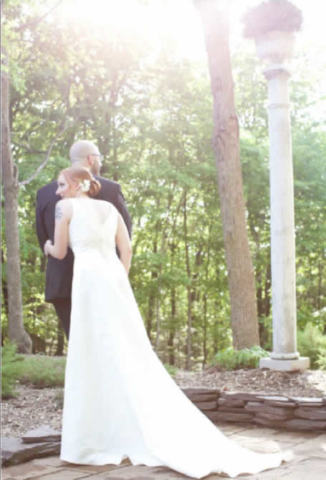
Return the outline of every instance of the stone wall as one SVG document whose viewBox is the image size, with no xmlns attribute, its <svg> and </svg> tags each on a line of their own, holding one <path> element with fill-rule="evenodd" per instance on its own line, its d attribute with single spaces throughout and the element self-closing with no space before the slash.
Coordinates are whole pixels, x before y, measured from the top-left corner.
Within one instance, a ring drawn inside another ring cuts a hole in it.
<svg viewBox="0 0 326 480">
<path fill-rule="evenodd" d="M 326 431 L 326 396 L 323 398 L 268 396 L 264 394 L 221 391 L 216 389 L 196 388 L 182 388 L 183 391 L 192 402 L 214 423 L 223 422 L 248 423 L 252 423 L 269 427 L 292 430 L 303 430 Z"/>
</svg>

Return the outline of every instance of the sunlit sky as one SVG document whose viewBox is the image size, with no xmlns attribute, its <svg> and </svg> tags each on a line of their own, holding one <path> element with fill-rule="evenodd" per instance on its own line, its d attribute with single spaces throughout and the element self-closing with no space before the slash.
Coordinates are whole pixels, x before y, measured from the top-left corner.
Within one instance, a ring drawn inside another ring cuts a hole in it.
<svg viewBox="0 0 326 480">
<path fill-rule="evenodd" d="M 162 42 L 162 38 L 171 38 L 177 46 L 179 55 L 195 62 L 206 62 L 206 54 L 202 26 L 199 16 L 193 4 L 193 0 L 148 0 L 146 5 L 141 6 L 137 0 L 64 0 L 54 15 L 60 17 L 60 21 L 75 22 L 87 30 L 108 32 L 113 28 L 137 35 L 145 35 L 154 47 Z M 323 0 L 290 0 L 302 10 L 304 20 L 302 30 L 296 34 L 296 52 L 308 51 L 308 63 L 304 66 L 316 85 L 316 99 L 326 97 L 326 37 L 325 16 L 322 10 Z M 241 18 L 248 8 L 260 4 L 264 0 L 219 0 L 230 8 L 230 41 L 231 51 L 235 51 L 239 45 L 255 55 L 254 41 L 243 38 Z M 320 119 L 326 114 L 326 103 L 325 98 L 320 105 L 314 107 Z"/>
<path fill-rule="evenodd" d="M 192 0 L 149 0 L 146 5 L 140 6 L 137 0 L 64 0 L 58 10 L 59 16 L 84 24 L 89 28 L 93 28 L 99 25 L 119 25 L 123 28 L 129 27 L 149 30 L 154 37 L 164 31 L 176 38 L 184 55 L 198 58 L 205 55 L 202 31 L 200 21 Z M 292 2 L 302 10 L 304 21 L 302 32 L 298 33 L 298 46 L 309 45 L 317 47 L 326 46 L 326 40 L 325 17 L 322 12 L 323 0 L 292 0 Z M 243 40 L 241 17 L 247 9 L 262 2 L 262 0 L 220 0 L 223 4 L 228 4 L 230 9 L 230 38 L 232 47 Z"/>
</svg>

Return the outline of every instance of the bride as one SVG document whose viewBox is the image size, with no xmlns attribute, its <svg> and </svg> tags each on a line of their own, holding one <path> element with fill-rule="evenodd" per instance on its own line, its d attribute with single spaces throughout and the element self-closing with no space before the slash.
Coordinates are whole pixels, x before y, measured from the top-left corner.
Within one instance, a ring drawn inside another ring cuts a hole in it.
<svg viewBox="0 0 326 480">
<path fill-rule="evenodd" d="M 132 251 L 128 233 L 121 216 L 111 203 L 90 198 L 98 193 L 100 185 L 85 167 L 72 167 L 64 170 L 59 174 L 57 194 L 63 198 L 57 203 L 54 244 L 48 239 L 44 247 L 45 254 L 60 259 L 65 257 L 69 243 L 75 255 L 72 295 L 71 329 L 66 368 L 62 436 L 61 459 L 71 463 L 96 465 L 119 464 L 128 457 L 133 465 L 166 466 L 190 477 L 201 478 L 212 473 L 222 473 L 232 477 L 242 474 L 254 474 L 263 470 L 279 466 L 283 460 L 291 458 L 287 453 L 261 454 L 244 449 L 223 435 L 213 423 L 192 404 L 175 383 L 153 351 L 128 279 Z M 118 246 L 120 258 L 115 254 Z"/>
</svg>

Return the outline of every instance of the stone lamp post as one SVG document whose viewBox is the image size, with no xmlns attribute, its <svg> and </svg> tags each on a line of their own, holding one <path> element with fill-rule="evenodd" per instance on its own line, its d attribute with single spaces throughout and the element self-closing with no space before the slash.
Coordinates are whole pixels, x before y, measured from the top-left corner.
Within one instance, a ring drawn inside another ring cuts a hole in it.
<svg viewBox="0 0 326 480">
<path fill-rule="evenodd" d="M 286 0 L 272 0 L 250 10 L 243 19 L 245 26 L 245 36 L 254 38 L 258 56 L 267 63 L 264 74 L 268 82 L 268 91 L 269 103 L 268 107 L 270 154 L 270 185 L 272 296 L 273 328 L 273 351 L 270 358 L 261 359 L 260 367 L 265 368 L 288 371 L 309 368 L 309 358 L 300 358 L 297 348 L 297 342 L 295 254 L 294 197 L 290 108 L 288 86 L 288 81 L 290 77 L 290 71 L 284 62 L 292 57 L 294 45 L 294 31 L 300 28 L 302 20 L 301 12 L 296 7 Z"/>
</svg>

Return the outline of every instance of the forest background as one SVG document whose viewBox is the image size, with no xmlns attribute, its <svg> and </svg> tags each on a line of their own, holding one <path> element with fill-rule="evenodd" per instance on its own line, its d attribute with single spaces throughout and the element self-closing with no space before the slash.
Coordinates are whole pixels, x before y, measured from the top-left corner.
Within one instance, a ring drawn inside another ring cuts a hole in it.
<svg viewBox="0 0 326 480">
<path fill-rule="evenodd" d="M 11 0 L 6 5 L 7 47 L 11 61 L 10 122 L 14 160 L 19 172 L 19 218 L 24 326 L 33 341 L 33 352 L 61 355 L 65 352 L 64 337 L 52 306 L 44 303 L 45 259 L 38 245 L 35 230 L 36 191 L 42 186 L 55 179 L 62 168 L 69 165 L 68 149 L 77 138 L 93 140 L 105 157 L 101 175 L 121 183 L 133 222 L 133 262 L 130 278 L 149 336 L 162 361 L 182 368 L 186 363 L 189 314 L 191 318 L 192 361 L 194 365 L 207 365 L 214 355 L 232 344 L 228 285 L 216 175 L 216 166 L 211 144 L 213 126 L 211 93 L 206 59 L 190 58 L 181 53 L 178 39 L 167 29 L 157 32 L 153 43 L 153 32 L 132 22 L 120 23 L 113 17 L 98 25 L 79 23 L 54 12 L 35 25 L 26 23 L 32 14 L 39 18 L 51 2 L 19 1 Z M 320 79 L 326 77 L 326 63 L 321 49 L 319 58 L 312 63 L 308 46 L 298 50 L 292 65 L 293 77 L 290 83 L 295 190 L 298 328 L 302 332 L 309 323 L 326 333 L 325 269 L 326 265 L 326 128 L 318 107 L 326 98 L 321 92 Z M 237 109 L 240 125 L 242 170 L 246 201 L 246 216 L 255 276 L 261 347 L 272 349 L 269 182 L 268 156 L 267 87 L 260 63 L 248 41 L 242 41 L 233 50 L 232 59 Z M 8 314 L 6 275 L 6 243 L 2 240 L 2 340 L 7 342 Z M 55 139 L 49 160 L 32 181 L 24 184 L 44 161 L 48 150 Z"/>
</svg>

